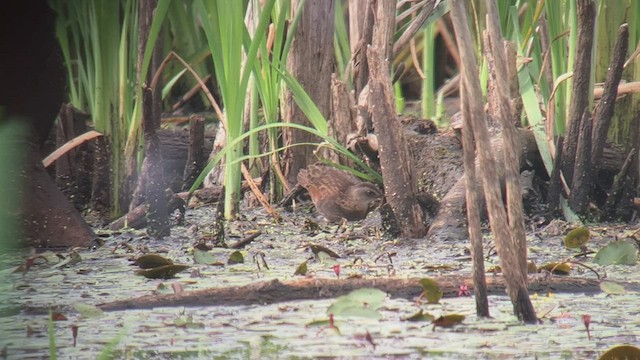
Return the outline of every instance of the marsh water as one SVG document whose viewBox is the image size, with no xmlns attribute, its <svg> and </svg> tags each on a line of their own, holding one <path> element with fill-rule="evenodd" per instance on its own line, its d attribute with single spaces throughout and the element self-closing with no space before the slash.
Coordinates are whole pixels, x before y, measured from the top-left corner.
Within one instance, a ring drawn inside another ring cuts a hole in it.
<svg viewBox="0 0 640 360">
<path fill-rule="evenodd" d="M 340 254 L 341 277 L 387 278 L 436 277 L 441 274 L 471 274 L 471 262 L 466 242 L 391 239 L 381 236 L 374 217 L 339 230 L 337 226 L 320 223 L 318 229 L 310 230 L 308 219 L 314 217 L 305 207 L 294 214 L 284 212 L 283 221 L 277 224 L 261 210 L 245 211 L 240 220 L 229 223 L 227 228 L 228 242 L 234 242 L 255 229 L 263 233 L 242 250 L 245 263 L 229 265 L 226 258 L 235 250 L 219 248 L 208 252 L 220 262 L 215 265 L 196 264 L 193 244 L 206 235 L 213 220 L 212 208 L 188 209 L 185 224 L 173 228 L 171 236 L 160 241 L 148 238 L 143 231 L 104 233 L 102 246 L 94 249 L 73 249 L 80 256 L 68 263 L 52 253 L 43 253 L 27 272 L 16 271 L 26 254 L 2 254 L 0 320 L 0 348 L 8 359 L 47 359 L 52 348 L 61 359 L 125 358 L 132 359 L 217 358 L 221 359 L 304 358 L 357 358 L 514 359 L 552 358 L 575 359 L 596 358 L 607 349 L 619 344 L 640 345 L 640 297 L 631 290 L 621 294 L 546 293 L 530 294 L 541 323 L 526 326 L 513 317 L 512 306 L 507 296 L 489 296 L 491 319 L 476 318 L 473 296 L 444 298 L 437 304 L 387 297 L 373 316 L 335 316 L 334 327 L 328 326 L 328 309 L 336 299 L 289 301 L 269 304 L 187 307 L 182 306 L 95 313 L 78 305 L 95 305 L 117 300 L 173 291 L 177 284 L 185 291 L 215 287 L 237 286 L 274 279 L 286 281 L 302 278 L 294 274 L 299 264 L 308 261 L 307 277 L 335 278 L 334 264 L 319 260 L 308 248 L 309 242 L 324 246 Z M 538 264 L 566 259 L 576 252 L 562 247 L 563 229 L 553 231 L 548 228 L 529 231 L 529 256 Z M 155 280 L 136 275 L 132 260 L 144 253 L 156 253 L 191 268 L 168 280 Z M 597 250 L 616 238 L 631 237 L 639 225 L 614 224 L 606 226 L 591 226 L 590 249 Z M 616 265 L 600 266 L 592 263 L 593 255 L 589 255 L 583 262 L 608 279 L 622 283 L 640 283 L 640 266 Z M 421 310 L 433 315 L 462 314 L 466 319 L 452 328 L 435 327 L 428 321 L 408 321 Z M 593 271 L 577 265 L 571 271 L 571 276 L 595 278 Z M 54 335 L 50 337 L 48 308 L 61 315 L 52 325 Z M 489 255 L 486 267 L 498 264 L 497 256 Z M 585 328 L 582 315 L 590 316 L 589 335 Z M 487 232 L 485 239 L 488 249 L 492 240 Z M 78 330 L 74 345 L 73 327 Z M 61 254 L 68 258 L 70 251 Z"/>
</svg>

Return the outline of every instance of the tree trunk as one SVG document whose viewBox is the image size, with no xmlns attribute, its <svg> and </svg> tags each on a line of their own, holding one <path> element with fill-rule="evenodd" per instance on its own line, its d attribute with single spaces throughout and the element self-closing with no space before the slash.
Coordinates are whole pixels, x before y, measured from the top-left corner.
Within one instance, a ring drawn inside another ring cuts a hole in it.
<svg viewBox="0 0 640 360">
<path fill-rule="evenodd" d="M 574 171 L 573 169 L 572 188 L 573 188 L 569 199 L 569 203 L 572 209 L 578 213 L 584 214 L 588 211 L 589 199 L 592 187 L 591 185 L 595 177 L 592 173 L 593 167 L 589 158 L 592 146 L 591 141 L 592 126 L 591 115 L 588 109 L 585 110 L 581 120 L 577 144 Z"/>
<path fill-rule="evenodd" d="M 599 104 L 594 112 L 593 127 L 590 158 L 593 165 L 593 173 L 596 173 L 600 167 L 599 160 L 601 158 L 605 143 L 607 139 L 607 134 L 611 124 L 619 85 L 622 74 L 623 68 L 627 55 L 629 32 L 629 28 L 628 24 L 623 24 L 619 29 L 618 34 L 618 38 L 615 45 L 605 83 L 603 94 Z"/>
<path fill-rule="evenodd" d="M 355 99 L 359 98 L 360 93 L 364 88 L 368 82 L 369 72 L 366 50 L 367 46 L 371 44 L 375 15 L 375 0 L 354 0 L 349 2 L 350 39 L 351 57 L 351 62 L 353 78 L 353 84 Z"/>
<path fill-rule="evenodd" d="M 332 78 L 332 112 L 330 120 L 329 134 L 335 138 L 341 145 L 348 146 L 347 142 L 349 135 L 356 132 L 355 123 L 355 107 L 354 100 L 348 89 L 347 83 L 339 79 L 337 75 L 333 73 Z M 333 161 L 351 167 L 354 163 L 345 156 L 332 151 L 327 151 L 327 156 Z"/>
<path fill-rule="evenodd" d="M 389 59 L 392 48 L 393 30 L 395 26 L 395 1 L 380 1 L 376 13 L 376 22 L 374 27 L 373 46 L 368 49 L 367 56 L 370 71 L 369 78 L 369 98 L 368 103 L 380 147 L 379 154 L 382 173 L 384 179 L 385 195 L 403 236 L 413 238 L 423 237 L 426 232 L 423 212 L 416 199 L 417 185 L 410 162 L 411 157 L 399 123 L 396 119 L 391 80 Z"/>
<path fill-rule="evenodd" d="M 566 181 L 572 181 L 573 177 L 579 132 L 581 127 L 580 122 L 585 111 L 589 105 L 589 87 L 591 76 L 591 64 L 595 18 L 595 5 L 593 0 L 577 0 L 576 3 L 578 20 L 576 53 L 574 65 L 572 93 L 568 120 L 569 124 L 569 133 L 565 136 L 563 152 L 563 161 L 562 170 Z"/>
<path fill-rule="evenodd" d="M 165 190 L 167 186 L 164 178 L 160 145 L 160 141 L 156 131 L 160 127 L 161 105 L 161 84 L 149 84 L 160 64 L 161 44 L 161 37 L 155 45 L 147 79 L 139 79 L 139 84 L 144 84 L 142 104 L 143 109 L 142 118 L 142 124 L 145 146 L 145 154 L 136 192 L 141 193 L 150 207 L 147 214 L 148 226 L 147 232 L 151 237 L 161 238 L 170 235 L 170 231 Z M 138 53 L 139 59 L 143 57 L 153 16 L 153 12 L 157 4 L 157 0 L 145 0 L 140 3 L 140 14 L 141 24 Z M 129 209 L 132 209 L 140 204 L 136 204 Z M 139 61 L 139 65 L 143 62 Z"/>
<path fill-rule="evenodd" d="M 305 5 L 291 46 L 288 65 L 289 71 L 298 81 L 316 105 L 325 118 L 329 118 L 331 102 L 331 75 L 334 70 L 334 54 L 333 45 L 334 23 L 334 8 L 335 4 L 333 0 L 308 0 Z M 313 148 L 308 146 L 295 146 L 287 150 L 285 154 L 285 175 L 291 184 L 297 183 L 297 175 L 300 169 L 304 168 L 307 164 L 315 162 Z M 311 127 L 312 126 L 300 108 L 296 105 L 292 94 L 288 91 L 286 95 L 284 117 L 285 121 L 296 123 Z M 309 142 L 319 142 L 319 139 L 304 131 L 289 128 L 284 131 L 285 145 Z M 298 8 L 299 0 L 293 0 L 291 8 L 294 9 Z"/>
</svg>

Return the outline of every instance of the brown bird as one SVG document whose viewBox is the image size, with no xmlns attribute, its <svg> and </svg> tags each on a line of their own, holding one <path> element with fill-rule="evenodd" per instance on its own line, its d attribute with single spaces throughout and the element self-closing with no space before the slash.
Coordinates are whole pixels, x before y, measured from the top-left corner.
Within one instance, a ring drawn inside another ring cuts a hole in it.
<svg viewBox="0 0 640 360">
<path fill-rule="evenodd" d="M 301 170 L 298 174 L 297 178 L 300 185 L 307 189 L 316 208 L 328 221 L 335 222 L 345 219 L 351 221 L 364 219 L 370 211 L 381 203 L 384 194 L 374 185 L 360 180 L 350 173 L 322 164 L 315 164 Z"/>
</svg>

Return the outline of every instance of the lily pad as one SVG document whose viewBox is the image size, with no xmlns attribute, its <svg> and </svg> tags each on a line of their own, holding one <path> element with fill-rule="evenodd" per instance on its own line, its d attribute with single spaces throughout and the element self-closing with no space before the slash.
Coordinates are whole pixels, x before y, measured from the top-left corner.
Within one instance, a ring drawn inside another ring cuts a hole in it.
<svg viewBox="0 0 640 360">
<path fill-rule="evenodd" d="M 465 318 L 465 316 L 464 315 L 456 314 L 451 314 L 447 315 L 441 316 L 440 317 L 432 321 L 434 331 L 437 326 L 442 327 L 449 328 L 461 323 Z"/>
<path fill-rule="evenodd" d="M 567 234 L 563 241 L 566 248 L 574 249 L 578 248 L 582 248 L 587 243 L 590 238 L 590 230 L 586 227 L 582 226 L 573 230 Z"/>
<path fill-rule="evenodd" d="M 435 281 L 435 280 L 428 278 L 420 279 L 420 283 L 423 288 L 423 292 L 422 294 L 424 298 L 426 298 L 428 303 L 433 304 L 437 304 L 443 296 L 443 291 L 439 287 Z"/>
<path fill-rule="evenodd" d="M 164 283 L 160 283 L 156 288 L 153 293 L 157 295 L 161 295 L 174 294 L 174 291 L 172 287 Z"/>
<path fill-rule="evenodd" d="M 181 316 L 175 319 L 174 321 L 174 325 L 179 328 L 196 329 L 201 329 L 205 327 L 205 324 L 201 322 L 194 322 L 193 320 L 193 316 L 188 315 L 190 316 Z"/>
<path fill-rule="evenodd" d="M 620 265 L 635 265 L 637 262 L 637 250 L 635 245 L 623 240 L 616 241 L 613 241 L 603 248 L 598 251 L 593 261 L 600 265 L 611 265 L 615 264 Z"/>
<path fill-rule="evenodd" d="M 316 255 L 320 263 L 324 264 L 328 266 L 332 266 L 339 263 L 336 260 L 336 258 L 331 256 L 330 254 L 323 251 L 319 251 Z"/>
<path fill-rule="evenodd" d="M 215 265 L 223 265 L 221 262 L 217 261 L 215 256 L 210 252 L 209 251 L 198 248 L 194 248 L 194 261 L 196 264 Z"/>
<path fill-rule="evenodd" d="M 571 266 L 569 263 L 563 262 L 562 263 L 556 262 L 553 262 L 542 265 L 540 268 L 548 271 L 553 273 L 555 275 L 569 275 L 571 270 Z"/>
<path fill-rule="evenodd" d="M 229 257 L 227 263 L 228 264 L 237 264 L 244 263 L 244 258 L 243 254 L 239 251 L 234 251 Z"/>
<path fill-rule="evenodd" d="M 86 318 L 98 318 L 102 316 L 103 314 L 103 310 L 95 306 L 87 304 L 82 303 L 78 303 L 73 305 L 76 311 Z"/>
<path fill-rule="evenodd" d="M 309 244 L 308 246 L 314 254 L 320 258 L 321 257 L 321 253 L 326 253 L 324 254 L 329 256 L 328 257 L 336 259 L 341 257 L 337 254 L 337 253 L 330 249 L 324 246 L 315 244 Z"/>
<path fill-rule="evenodd" d="M 136 265 L 143 269 L 150 269 L 173 264 L 173 261 L 162 256 L 157 254 L 146 254 L 139 257 L 134 261 Z"/>
<path fill-rule="evenodd" d="M 621 285 L 617 283 L 610 281 L 603 281 L 600 283 L 600 287 L 602 291 L 609 295 L 622 295 L 626 293 L 626 292 L 625 288 Z"/>
<path fill-rule="evenodd" d="M 304 276 L 306 275 L 308 270 L 308 266 L 306 260 L 299 265 L 294 273 L 294 275 L 300 275 Z"/>
<path fill-rule="evenodd" d="M 408 317 L 403 319 L 403 320 L 413 322 L 429 321 L 433 321 L 435 318 L 434 316 L 426 312 L 422 309 L 421 308 L 418 312 Z"/>
<path fill-rule="evenodd" d="M 381 314 L 376 310 L 381 307 L 387 294 L 381 290 L 369 288 L 356 290 L 346 295 L 338 297 L 334 303 L 328 308 L 327 313 L 336 316 L 344 316 L 361 317 L 377 319 L 381 318 Z"/>
<path fill-rule="evenodd" d="M 135 274 L 143 276 L 150 279 L 168 279 L 173 278 L 176 274 L 191 267 L 187 265 L 172 264 L 174 265 L 168 265 L 160 267 L 149 269 L 138 270 Z"/>
</svg>

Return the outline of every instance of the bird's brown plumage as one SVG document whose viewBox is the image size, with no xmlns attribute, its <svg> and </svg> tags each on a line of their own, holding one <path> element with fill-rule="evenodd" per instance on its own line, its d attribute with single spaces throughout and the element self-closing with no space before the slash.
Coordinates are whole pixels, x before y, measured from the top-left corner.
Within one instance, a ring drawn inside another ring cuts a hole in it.
<svg viewBox="0 0 640 360">
<path fill-rule="evenodd" d="M 350 173 L 328 166 L 320 164 L 315 164 L 301 170 L 298 175 L 298 183 L 309 191 L 313 202 L 318 212 L 330 221 L 339 221 L 343 218 L 350 221 L 365 219 L 367 213 L 381 203 L 383 193 L 373 184 L 361 181 Z"/>
</svg>

